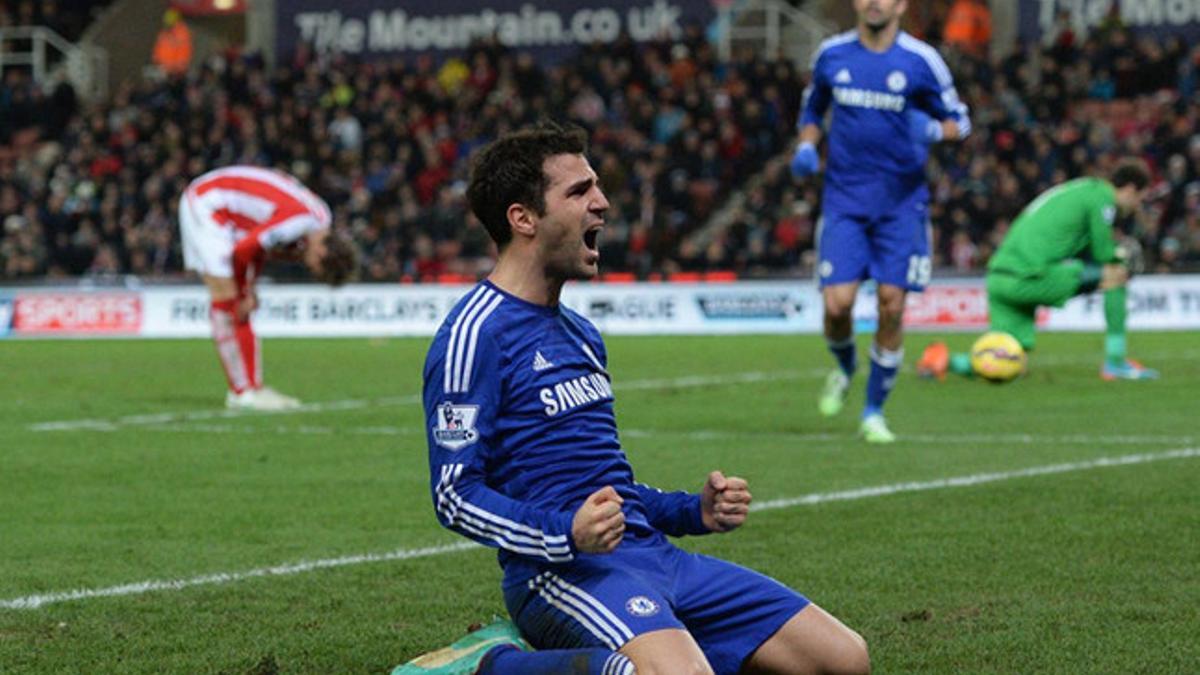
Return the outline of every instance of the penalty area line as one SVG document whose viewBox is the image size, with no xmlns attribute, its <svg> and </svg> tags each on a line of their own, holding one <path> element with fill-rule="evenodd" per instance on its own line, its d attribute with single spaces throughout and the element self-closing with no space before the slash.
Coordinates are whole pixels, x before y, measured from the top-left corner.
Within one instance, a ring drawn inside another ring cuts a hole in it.
<svg viewBox="0 0 1200 675">
<path fill-rule="evenodd" d="M 1115 445 L 1147 445 L 1168 446 L 1193 444 L 1200 438 L 1195 436 L 1144 435 L 1068 434 L 905 434 L 900 437 L 901 442 L 931 444 L 962 444 L 966 443 L 1010 445 L 1054 444 Z M 146 430 L 164 433 L 199 434 L 292 435 L 333 435 L 337 434 L 375 436 L 412 436 L 426 433 L 426 428 L 385 425 L 349 427 L 310 425 L 287 426 L 281 425 L 265 428 L 227 424 L 184 424 L 147 426 Z M 724 430 L 694 429 L 690 430 L 631 428 L 621 431 L 621 436 L 627 439 L 682 438 L 692 441 L 765 440 L 843 444 L 857 441 L 849 433 L 728 431 Z M 829 449 L 841 449 L 845 445 L 836 445 Z"/>
<path fill-rule="evenodd" d="M 274 415 L 398 406 L 420 403 L 421 397 L 417 395 L 363 399 L 350 399 L 308 403 L 292 410 L 269 412 L 214 409 L 129 415 L 110 418 L 76 419 L 46 421 L 29 424 L 27 430 L 38 432 L 84 431 L 114 432 L 129 426 L 151 426 L 173 424 L 179 422 L 198 422 L 227 419 L 258 415 Z M 616 391 L 633 391 L 765 383 L 784 380 L 797 380 L 824 377 L 830 368 L 815 368 L 805 371 L 793 370 L 762 372 L 764 371 L 628 381 L 613 385 Z M 1096 360 L 1090 356 L 1073 354 L 1042 356 L 1037 361 L 1038 365 L 1062 365 L 1088 363 Z M 1185 350 L 1180 352 L 1143 354 L 1143 358 L 1160 359 L 1189 359 L 1200 356 L 1200 350 Z"/>
<path fill-rule="evenodd" d="M 129 426 L 150 426 L 188 422 L 219 420 L 260 415 L 281 415 L 311 412 L 322 412 L 417 404 L 421 402 L 421 395 L 410 395 L 372 399 L 354 399 L 308 403 L 291 410 L 265 412 L 240 410 L 201 410 L 186 412 L 170 412 L 124 416 L 113 418 L 76 419 L 39 422 L 28 425 L 28 429 L 35 432 L 80 431 L 114 432 Z M 799 379 L 815 375 L 815 372 L 779 371 L 775 372 L 749 372 L 720 375 L 707 375 L 660 379 L 634 380 L 613 387 L 619 391 L 628 391 L 736 385 Z"/>
<path fill-rule="evenodd" d="M 0 609 L 29 610 L 52 604 L 98 598 L 126 596 L 166 590 L 176 590 L 205 585 L 222 585 L 256 578 L 291 575 L 317 570 L 369 563 L 434 557 L 483 547 L 475 543 L 461 542 L 455 544 L 301 562 L 236 572 L 217 573 L 176 580 L 151 580 L 93 589 L 79 589 L 0 600 Z M 840 501 L 849 501 L 905 493 L 974 486 L 1008 480 L 1200 457 L 1200 446 L 1159 452 L 1105 457 L 1084 461 L 1053 464 L 1006 471 L 974 474 L 927 481 L 907 482 L 770 500 L 752 505 L 751 510 L 757 512 Z"/>
<path fill-rule="evenodd" d="M 13 609 L 35 609 L 45 605 L 86 599 L 132 595 L 164 590 L 179 590 L 190 587 L 205 585 L 220 585 L 261 577 L 290 575 L 321 569 L 368 563 L 423 558 L 477 548 L 476 544 L 467 542 L 441 546 L 402 550 L 379 554 L 366 554 L 288 564 L 237 572 L 217 573 L 176 580 L 155 580 L 138 582 L 96 589 L 80 589 L 62 592 L 29 596 L 0 601 L 0 608 Z"/>
<path fill-rule="evenodd" d="M 901 493 L 918 492 L 950 488 L 968 487 L 1007 480 L 1140 464 L 1168 460 L 1200 457 L 1200 448 L 1184 448 L 1154 453 L 1143 453 L 1109 457 L 1102 457 L 1085 461 L 1060 463 L 1007 471 L 975 474 L 928 481 L 902 483 L 807 495 L 799 497 L 770 500 L 751 505 L 750 511 L 761 511 L 832 502 L 884 496 Z"/>
</svg>

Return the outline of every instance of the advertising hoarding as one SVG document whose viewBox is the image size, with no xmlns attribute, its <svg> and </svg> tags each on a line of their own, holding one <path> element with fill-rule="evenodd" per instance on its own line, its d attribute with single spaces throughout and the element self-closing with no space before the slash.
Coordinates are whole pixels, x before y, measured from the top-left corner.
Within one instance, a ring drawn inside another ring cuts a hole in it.
<svg viewBox="0 0 1200 675">
<path fill-rule="evenodd" d="M 37 292 L 17 294 L 12 303 L 11 331 L 14 335 L 69 336 L 112 335 L 138 336 L 142 328 L 142 298 L 137 292 L 97 292 L 73 291 L 69 292 Z"/>
<path fill-rule="evenodd" d="M 1175 35 L 1193 45 L 1200 40 L 1200 0 L 1019 0 L 1018 35 L 1027 43 L 1039 43 L 1047 34 L 1057 32 L 1056 21 L 1060 13 L 1065 11 L 1074 32 L 1083 33 L 1102 24 L 1113 14 L 1134 34 L 1147 34 L 1162 39 Z"/>
<path fill-rule="evenodd" d="M 439 58 L 463 52 L 474 40 L 493 35 L 505 47 L 530 52 L 544 62 L 558 62 L 582 44 L 614 42 L 623 34 L 640 43 L 664 35 L 677 40 L 689 24 L 705 26 L 717 16 L 712 3 L 706 0 L 564 0 L 552 3 L 533 3 L 526 0 L 498 0 L 485 4 L 464 0 L 410 0 L 400 3 L 377 0 L 292 0 L 276 3 L 276 55 L 282 60 L 287 60 L 299 44 L 307 43 L 319 52 L 336 52 L 367 59 L 384 58 L 405 59 L 425 54 Z"/>
<path fill-rule="evenodd" d="M 810 279 L 790 281 L 706 283 L 568 283 L 561 301 L 593 322 L 603 332 L 610 335 L 818 334 L 823 330 L 821 293 Z M 207 338 L 211 332 L 209 296 L 203 286 L 153 286 L 136 291 L 7 288 L 0 296 L 0 337 L 8 330 L 10 337 L 88 337 Z M 278 285 L 267 283 L 259 287 L 260 306 L 253 319 L 256 332 L 263 337 L 351 337 L 432 336 L 455 303 L 471 288 L 467 285 L 353 284 L 335 290 L 316 284 Z M 1130 330 L 1200 330 L 1200 275 L 1140 276 L 1130 282 L 1128 323 Z M 983 278 L 935 281 L 924 293 L 908 295 L 905 321 L 908 331 L 982 331 L 988 326 L 987 301 Z M 1037 317 L 1043 330 L 1100 331 L 1104 326 L 1102 294 L 1075 297 L 1060 309 L 1044 309 Z M 862 285 L 855 308 L 855 330 L 861 334 L 875 330 L 876 298 L 872 284 Z"/>
</svg>

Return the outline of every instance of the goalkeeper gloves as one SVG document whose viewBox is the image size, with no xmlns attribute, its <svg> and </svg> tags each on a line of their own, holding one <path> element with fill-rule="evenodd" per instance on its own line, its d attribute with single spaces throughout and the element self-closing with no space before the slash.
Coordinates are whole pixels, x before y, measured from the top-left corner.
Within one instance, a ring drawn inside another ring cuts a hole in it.
<svg viewBox="0 0 1200 675">
<path fill-rule="evenodd" d="M 819 157 L 815 145 L 810 142 L 803 142 L 798 146 L 790 163 L 790 169 L 793 176 L 797 178 L 805 177 L 813 174 L 817 172 L 819 163 Z"/>
<path fill-rule="evenodd" d="M 1142 246 L 1136 238 L 1127 236 L 1120 238 L 1115 248 L 1114 255 L 1117 263 L 1124 265 L 1130 276 L 1143 273 L 1145 269 L 1145 257 Z"/>
</svg>

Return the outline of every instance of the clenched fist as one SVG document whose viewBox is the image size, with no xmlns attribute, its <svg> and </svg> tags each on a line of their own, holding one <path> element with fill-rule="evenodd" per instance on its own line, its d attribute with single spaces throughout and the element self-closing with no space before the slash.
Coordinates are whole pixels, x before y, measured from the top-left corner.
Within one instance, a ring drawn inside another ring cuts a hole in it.
<svg viewBox="0 0 1200 675">
<path fill-rule="evenodd" d="M 572 525 L 572 534 L 577 550 L 587 553 L 611 553 L 621 541 L 625 528 L 625 518 L 621 509 L 623 499 L 612 486 L 607 486 L 590 495 L 576 512 Z"/>
<path fill-rule="evenodd" d="M 749 512 L 749 506 L 752 499 L 746 480 L 738 477 L 725 477 L 721 471 L 712 471 L 701 492 L 702 518 L 704 525 L 713 532 L 727 532 L 736 528 L 743 524 Z"/>
</svg>

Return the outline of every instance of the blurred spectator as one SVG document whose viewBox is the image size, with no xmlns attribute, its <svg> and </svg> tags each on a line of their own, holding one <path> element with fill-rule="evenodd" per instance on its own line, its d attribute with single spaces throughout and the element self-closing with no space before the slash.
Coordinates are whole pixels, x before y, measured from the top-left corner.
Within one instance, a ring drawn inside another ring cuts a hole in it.
<svg viewBox="0 0 1200 675">
<path fill-rule="evenodd" d="M 347 106 L 340 106 L 335 113 L 334 118 L 329 125 L 329 133 L 333 140 L 335 148 L 357 156 L 362 146 L 362 127 L 359 121 Z"/>
<path fill-rule="evenodd" d="M 1180 64 L 1178 86 L 1180 97 L 1185 100 L 1191 100 L 1200 88 L 1200 44 L 1192 47 L 1190 51 Z"/>
<path fill-rule="evenodd" d="M 0 0 L 0 28 L 8 26 L 39 26 L 51 29 L 67 40 L 73 42 L 78 41 L 87 27 L 103 8 L 110 4 L 113 0 L 74 0 L 64 3 L 58 0 Z"/>
<path fill-rule="evenodd" d="M 168 8 L 163 16 L 162 27 L 158 33 L 153 47 L 152 62 L 169 76 L 179 76 L 186 72 L 192 60 L 192 39 L 190 30 L 177 9 Z"/>
<path fill-rule="evenodd" d="M 991 44 L 992 31 L 990 10 L 984 0 L 955 0 L 947 14 L 943 31 L 943 43 L 975 58 L 984 58 Z"/>
</svg>

